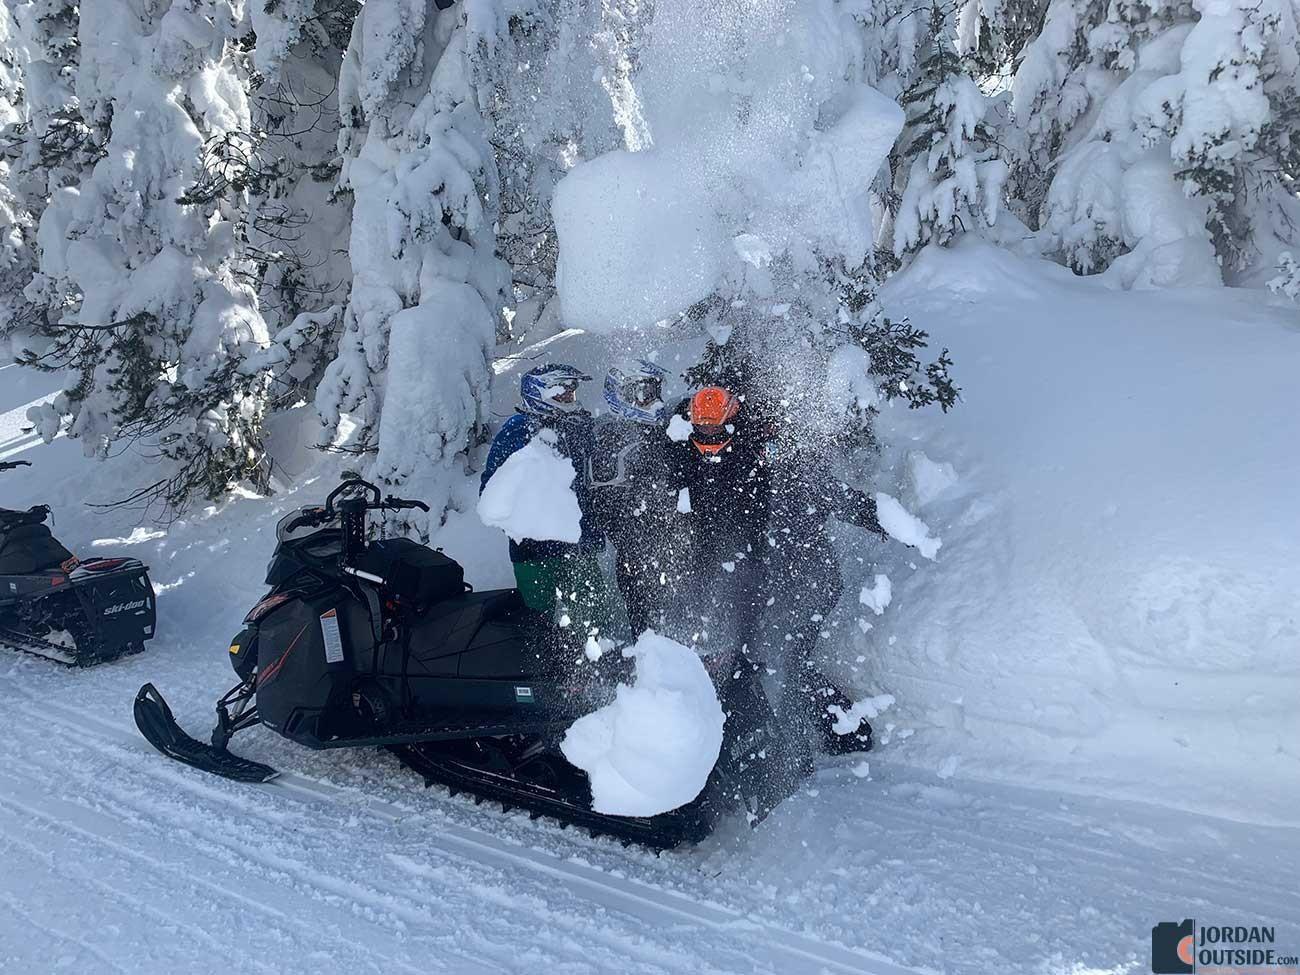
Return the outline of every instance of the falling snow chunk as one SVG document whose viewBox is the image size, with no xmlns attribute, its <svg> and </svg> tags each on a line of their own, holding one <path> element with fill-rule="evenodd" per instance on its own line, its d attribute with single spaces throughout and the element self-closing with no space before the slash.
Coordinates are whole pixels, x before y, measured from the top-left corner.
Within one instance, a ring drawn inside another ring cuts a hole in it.
<svg viewBox="0 0 1300 975">
<path fill-rule="evenodd" d="M 770 246 L 764 239 L 748 233 L 736 236 L 733 240 L 733 246 L 738 256 L 747 264 L 755 268 L 761 268 L 770 264 L 774 258 Z"/>
<path fill-rule="evenodd" d="M 876 574 L 874 578 L 874 584 L 871 588 L 865 587 L 860 591 L 859 602 L 873 611 L 877 616 L 882 615 L 892 600 L 892 587 L 888 576 L 881 574 Z"/>
<path fill-rule="evenodd" d="M 917 549 L 924 558 L 933 560 L 942 544 L 939 538 L 931 536 L 929 527 L 921 520 L 907 511 L 897 499 L 886 493 L 875 494 L 879 524 L 890 536 L 903 543 Z"/>
<path fill-rule="evenodd" d="M 667 429 L 667 435 L 670 440 L 681 443 L 689 439 L 693 432 L 693 426 L 689 420 L 679 414 L 674 414 L 670 420 Z"/>
<path fill-rule="evenodd" d="M 895 704 L 895 698 L 889 694 L 882 694 L 855 703 L 847 710 L 837 705 L 830 705 L 826 711 L 836 718 L 832 729 L 839 735 L 845 735 L 857 732 L 863 719 L 872 720 Z"/>
<path fill-rule="evenodd" d="M 573 463 L 560 455 L 544 432 L 509 457 L 489 480 L 478 502 L 478 514 L 485 525 L 502 529 L 515 541 L 525 539 L 552 540 L 575 543 L 581 538 L 581 511 L 572 486 L 577 476 Z"/>
<path fill-rule="evenodd" d="M 594 809 L 605 814 L 649 817 L 684 806 L 700 795 L 718 758 L 722 744 L 724 716 L 712 682 L 698 655 L 690 648 L 649 631 L 624 653 L 637 661 L 634 683 L 618 686 L 614 702 L 578 720 L 568 730 L 560 746 L 566 758 L 590 776 Z"/>
<path fill-rule="evenodd" d="M 679 513 L 688 514 L 692 512 L 690 494 L 688 488 L 681 488 L 678 493 L 676 509 Z"/>
</svg>

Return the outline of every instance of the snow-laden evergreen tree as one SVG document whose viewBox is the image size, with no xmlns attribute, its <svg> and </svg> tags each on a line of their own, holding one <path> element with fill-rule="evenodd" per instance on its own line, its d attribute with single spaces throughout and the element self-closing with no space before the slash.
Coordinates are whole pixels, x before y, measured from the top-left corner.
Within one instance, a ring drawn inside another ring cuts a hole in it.
<svg viewBox="0 0 1300 975">
<path fill-rule="evenodd" d="M 963 231 L 996 221 L 1008 168 L 998 156 L 995 141 L 986 119 L 990 103 L 972 77 L 970 62 L 959 55 L 952 21 L 953 11 L 936 3 L 929 11 L 928 40 L 911 82 L 901 98 L 908 120 L 892 159 L 899 201 L 893 224 L 893 247 L 896 258 L 915 251 L 931 242 L 944 244 Z"/>
<path fill-rule="evenodd" d="M 0 331 L 20 340 L 12 343 L 11 353 L 24 361 L 40 355 L 48 335 L 48 302 L 36 273 L 39 255 L 35 229 L 52 193 L 65 186 L 76 184 L 102 154 L 96 135 L 83 120 L 74 87 L 80 52 L 78 37 L 79 7 L 72 0 L 28 0 L 4 5 L 3 54 L 7 109 L 0 139 L 0 156 L 4 165 L 3 190 L 7 241 L 3 300 L 8 311 Z"/>
<path fill-rule="evenodd" d="M 478 66 L 508 28 L 504 11 L 493 3 L 442 10 L 404 0 L 372 0 L 357 17 L 340 76 L 342 184 L 354 198 L 350 248 L 353 282 L 336 357 L 327 369 L 315 399 L 330 443 L 370 455 L 370 476 L 424 498 L 432 507 L 435 526 L 446 509 L 459 456 L 483 438 L 488 420 L 489 358 L 502 311 L 509 302 L 509 269 L 495 254 L 499 180 L 478 98 Z"/>
<path fill-rule="evenodd" d="M 502 338 L 535 341 L 563 327 L 554 289 L 558 248 L 551 208 L 552 191 L 568 166 L 622 144 L 633 151 L 648 147 L 651 140 L 631 79 L 635 68 L 636 48 L 647 28 L 649 5 L 645 0 L 611 0 L 598 6 L 579 0 L 520 0 L 512 5 L 504 27 L 494 31 L 492 45 L 477 62 L 479 96 L 500 176 L 499 252 L 512 271 L 513 307 L 503 322 Z"/>
<path fill-rule="evenodd" d="M 1031 205 L 1050 178 L 1039 214 L 1049 248 L 1081 273 L 1107 271 L 1121 284 L 1150 286 L 1217 282 L 1255 262 L 1269 262 L 1291 235 L 1298 211 L 1294 197 L 1297 39 L 1294 9 L 1288 0 L 1182 0 L 1154 5 L 1134 0 L 1053 0 L 1040 33 L 1028 45 L 1014 83 L 1016 121 L 1024 136 L 1011 187 Z"/>
<path fill-rule="evenodd" d="M 351 219 L 352 196 L 337 186 L 341 167 L 337 143 L 339 124 L 337 80 L 360 0 L 300 0 L 296 3 L 254 4 L 250 9 L 257 40 L 252 52 L 254 72 L 250 80 L 253 129 L 247 140 L 256 172 L 250 171 L 250 205 L 239 235 L 252 282 L 258 289 L 260 308 L 274 339 L 264 365 L 272 374 L 272 405 L 283 407 L 311 401 L 326 367 L 334 358 L 351 278 L 351 267 L 345 247 Z"/>
<path fill-rule="evenodd" d="M 241 254 L 237 231 L 247 204 L 238 156 L 213 149 L 251 130 L 246 45 L 249 29 L 242 7 L 215 0 L 180 0 L 161 6 L 88 5 L 81 10 L 75 98 L 92 132 L 104 131 L 103 156 L 78 184 L 57 189 L 40 221 L 41 268 L 36 287 L 57 327 L 42 362 L 67 367 L 71 380 L 55 402 L 32 413 L 47 440 L 66 429 L 91 455 L 103 455 L 126 444 L 138 444 L 157 461 L 136 499 L 178 506 L 195 496 L 218 497 L 239 479 L 257 476 L 263 469 L 262 425 L 268 384 L 265 372 L 255 366 L 269 339 Z"/>
<path fill-rule="evenodd" d="M 16 162 L 21 150 L 25 106 L 22 73 L 23 53 L 15 24 L 7 6 L 0 4 L 0 362 L 11 355 L 10 340 L 17 339 L 22 346 L 24 338 L 40 323 L 33 318 L 33 309 L 22 295 L 35 269 L 35 220 L 16 188 Z"/>
</svg>

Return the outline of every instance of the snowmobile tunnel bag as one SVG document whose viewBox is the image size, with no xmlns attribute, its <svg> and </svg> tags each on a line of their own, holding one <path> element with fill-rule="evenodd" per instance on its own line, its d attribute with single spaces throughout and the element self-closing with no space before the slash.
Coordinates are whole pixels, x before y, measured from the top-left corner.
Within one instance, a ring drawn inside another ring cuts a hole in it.
<svg viewBox="0 0 1300 975">
<path fill-rule="evenodd" d="M 356 560 L 356 568 L 379 576 L 386 580 L 389 589 L 405 603 L 418 610 L 422 610 L 436 603 L 461 596 L 465 591 L 463 568 L 443 553 L 419 544 L 407 538 L 382 539 L 372 543 Z"/>
<path fill-rule="evenodd" d="M 46 525 L 27 523 L 6 529 L 0 529 L 0 573 L 18 575 L 35 573 L 46 569 L 57 568 L 74 556 L 55 539 Z"/>
</svg>

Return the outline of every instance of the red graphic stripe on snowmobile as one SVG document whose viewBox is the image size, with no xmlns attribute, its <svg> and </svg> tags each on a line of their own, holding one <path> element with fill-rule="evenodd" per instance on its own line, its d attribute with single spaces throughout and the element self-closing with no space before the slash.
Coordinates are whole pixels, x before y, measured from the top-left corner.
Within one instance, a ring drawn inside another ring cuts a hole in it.
<svg viewBox="0 0 1300 975">
<path fill-rule="evenodd" d="M 258 677 L 257 684 L 260 687 L 274 678 L 307 629 L 311 625 L 309 620 L 300 630 L 280 657 Z"/>
</svg>

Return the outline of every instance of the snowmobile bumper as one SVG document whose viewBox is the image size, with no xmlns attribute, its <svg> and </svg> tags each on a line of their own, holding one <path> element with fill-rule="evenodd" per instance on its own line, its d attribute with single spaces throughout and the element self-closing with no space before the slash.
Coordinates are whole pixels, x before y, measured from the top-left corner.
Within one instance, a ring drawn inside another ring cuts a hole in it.
<svg viewBox="0 0 1300 975">
<path fill-rule="evenodd" d="M 73 666 L 85 667 L 113 660 L 142 650 L 144 642 L 154 637 L 156 628 L 156 602 L 146 565 L 135 559 L 98 559 L 34 574 L 5 577 L 5 597 L 0 600 L 0 643 Z"/>
<path fill-rule="evenodd" d="M 260 783 L 269 781 L 279 775 L 278 771 L 269 766 L 236 756 L 224 748 L 218 748 L 192 738 L 180 727 L 165 700 L 151 683 L 145 683 L 136 695 L 133 710 L 136 724 L 142 735 L 163 755 L 206 772 L 239 782 Z"/>
</svg>

